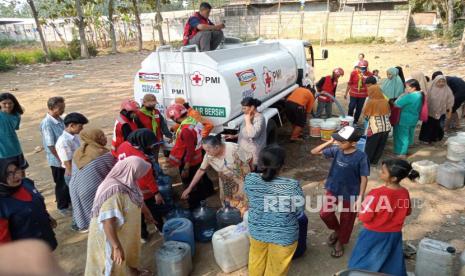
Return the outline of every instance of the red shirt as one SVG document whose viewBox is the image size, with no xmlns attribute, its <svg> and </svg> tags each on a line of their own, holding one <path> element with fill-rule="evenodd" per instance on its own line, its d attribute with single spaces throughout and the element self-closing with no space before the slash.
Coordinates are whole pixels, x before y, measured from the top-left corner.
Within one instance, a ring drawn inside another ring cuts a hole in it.
<svg viewBox="0 0 465 276">
<path fill-rule="evenodd" d="M 382 187 L 376 188 L 370 191 L 362 204 L 362 210 L 359 214 L 359 220 L 363 222 L 365 228 L 372 231 L 381 232 L 401 232 L 405 219 L 411 212 L 411 203 L 408 190 L 402 187 L 398 189 L 394 189 L 383 186 Z"/>
<path fill-rule="evenodd" d="M 152 198 L 158 192 L 158 188 L 156 180 L 154 176 L 153 169 L 151 168 L 145 176 L 138 180 L 138 185 L 142 192 L 145 200 Z M 150 159 L 141 151 L 133 147 L 130 143 L 126 141 L 119 146 L 117 150 L 117 156 L 118 160 L 122 160 L 127 157 L 132 156 L 137 156 L 150 163 Z"/>
<path fill-rule="evenodd" d="M 175 146 L 173 148 L 170 153 L 169 162 L 174 166 L 180 166 L 183 164 L 188 164 L 191 166 L 199 165 L 202 161 L 202 155 L 201 148 L 197 144 L 197 135 L 195 131 L 191 129 L 191 125 L 184 125 L 179 132 L 179 137 L 176 138 Z"/>
<path fill-rule="evenodd" d="M 357 70 L 354 70 L 351 74 L 348 84 L 350 88 L 350 96 L 356 98 L 365 98 L 368 96 L 367 91 L 366 80 L 369 76 L 373 76 L 371 72 L 367 71 L 363 74 Z M 361 76 L 362 78 L 362 82 L 360 88 L 359 85 L 359 81 Z"/>
<path fill-rule="evenodd" d="M 5 243 L 11 241 L 11 237 L 9 229 L 9 222 L 7 218 L 0 218 L 0 244 Z M 32 201 L 32 196 L 24 187 L 20 187 L 17 192 L 13 195 L 14 198 L 23 201 L 28 202 Z"/>
</svg>

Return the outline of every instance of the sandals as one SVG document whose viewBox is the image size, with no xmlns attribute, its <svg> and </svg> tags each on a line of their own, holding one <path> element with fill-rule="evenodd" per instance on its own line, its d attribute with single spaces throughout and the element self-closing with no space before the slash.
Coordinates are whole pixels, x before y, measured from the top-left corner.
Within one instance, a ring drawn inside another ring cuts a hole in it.
<svg viewBox="0 0 465 276">
<path fill-rule="evenodd" d="M 334 246 L 338 240 L 337 236 L 335 232 L 334 232 L 328 237 L 327 244 L 330 246 Z"/>
<path fill-rule="evenodd" d="M 342 245 L 341 244 L 341 249 L 339 250 L 335 249 L 337 248 L 335 247 L 334 246 L 331 252 L 331 257 L 335 258 L 339 258 L 343 256 L 344 254 L 344 249 Z"/>
</svg>

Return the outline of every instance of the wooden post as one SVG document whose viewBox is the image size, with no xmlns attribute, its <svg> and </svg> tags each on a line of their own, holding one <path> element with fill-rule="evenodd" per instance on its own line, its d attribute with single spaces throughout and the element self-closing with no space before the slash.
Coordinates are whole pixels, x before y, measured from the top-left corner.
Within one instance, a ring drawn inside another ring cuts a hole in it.
<svg viewBox="0 0 465 276">
<path fill-rule="evenodd" d="M 352 11 L 352 13 L 350 27 L 349 37 L 352 38 L 352 31 L 353 25 L 354 15 L 355 11 Z"/>
<path fill-rule="evenodd" d="M 411 7 L 409 4 L 408 16 L 407 14 L 406 23 L 404 34 L 403 41 L 406 42 L 407 42 L 407 36 L 409 28 L 410 19 L 411 13 Z"/>
<path fill-rule="evenodd" d="M 377 26 L 376 37 L 377 39 L 379 36 L 379 34 L 380 24 L 382 11 L 380 9 L 378 16 Z"/>
</svg>

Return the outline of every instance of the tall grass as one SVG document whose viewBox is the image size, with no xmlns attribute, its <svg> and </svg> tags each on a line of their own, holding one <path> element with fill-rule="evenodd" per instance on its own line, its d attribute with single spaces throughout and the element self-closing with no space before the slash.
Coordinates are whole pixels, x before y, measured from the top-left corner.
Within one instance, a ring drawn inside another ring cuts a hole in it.
<svg viewBox="0 0 465 276">
<path fill-rule="evenodd" d="M 9 70 L 18 65 L 27 65 L 39 63 L 43 63 L 46 61 L 46 57 L 42 50 L 38 49 L 32 49 L 14 50 L 8 49 L 6 50 L 0 50 L 0 71 L 5 71 Z M 50 53 L 51 61 L 72 60 L 69 56 L 67 48 L 61 47 L 63 48 L 56 48 L 50 49 Z"/>
</svg>

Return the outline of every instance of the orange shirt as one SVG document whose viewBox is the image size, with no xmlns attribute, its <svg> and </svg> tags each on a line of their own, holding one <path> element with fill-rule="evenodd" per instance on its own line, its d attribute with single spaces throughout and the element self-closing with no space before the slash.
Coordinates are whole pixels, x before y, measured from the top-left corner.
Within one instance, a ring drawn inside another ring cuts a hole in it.
<svg viewBox="0 0 465 276">
<path fill-rule="evenodd" d="M 192 108 L 189 108 L 187 115 L 203 125 L 202 136 L 204 138 L 208 136 L 214 127 L 213 123 L 209 120 L 203 117 L 202 116 L 199 111 L 196 110 Z M 176 125 L 172 127 L 173 131 L 176 132 L 176 131 L 179 127 L 179 124 L 176 124 Z"/>
<path fill-rule="evenodd" d="M 307 114 L 308 113 L 310 113 L 312 109 L 315 100 L 313 95 L 310 90 L 300 87 L 293 91 L 287 99 L 287 100 L 295 103 L 302 106 L 306 107 Z"/>
</svg>

